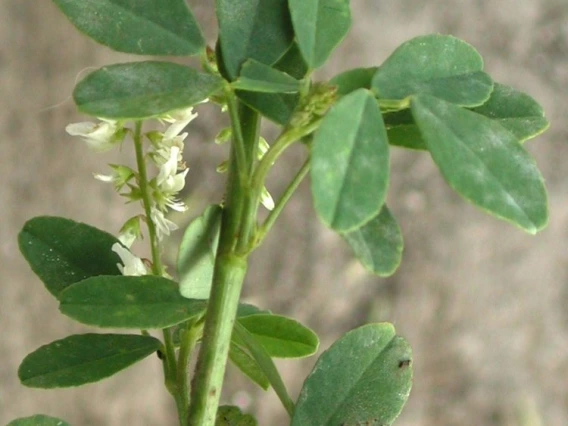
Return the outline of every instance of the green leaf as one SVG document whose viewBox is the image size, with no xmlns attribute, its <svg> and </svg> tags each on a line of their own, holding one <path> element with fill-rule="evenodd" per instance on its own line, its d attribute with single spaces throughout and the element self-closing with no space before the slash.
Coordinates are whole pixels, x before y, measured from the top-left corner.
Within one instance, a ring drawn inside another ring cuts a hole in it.
<svg viewBox="0 0 568 426">
<path fill-rule="evenodd" d="M 429 94 L 458 105 L 471 107 L 481 105 L 488 99 L 493 88 L 493 83 L 490 77 L 482 71 L 483 67 L 483 60 L 477 51 L 470 45 L 463 41 L 451 36 L 439 35 L 435 34 L 415 38 L 403 44 L 393 52 L 389 58 L 379 67 L 372 81 L 372 87 L 379 99 L 401 100 L 416 94 Z"/>
<path fill-rule="evenodd" d="M 381 213 L 361 227 L 343 235 L 345 239 L 349 244 L 362 265 L 371 272 L 380 276 L 389 276 L 393 274 L 398 267 L 401 261 L 403 248 L 403 240 L 400 228 L 394 217 L 386 206 L 382 206 Z"/>
<path fill-rule="evenodd" d="M 235 406 L 220 406 L 218 409 L 216 419 L 215 426 L 257 426 L 257 422 L 251 415 L 247 414 L 243 414 L 239 408 Z"/>
<path fill-rule="evenodd" d="M 330 80 L 328 84 L 337 86 L 337 93 L 340 97 L 362 88 L 370 90 L 373 77 L 377 71 L 377 67 L 372 67 L 368 68 L 357 68 L 349 70 L 337 75 Z"/>
<path fill-rule="evenodd" d="M 237 313 L 237 317 L 242 317 L 259 314 L 271 314 L 271 311 L 261 309 L 256 306 L 249 304 L 243 303 L 239 303 Z"/>
<path fill-rule="evenodd" d="M 80 111 L 86 114 L 102 118 L 117 119 L 140 119 L 158 116 L 176 109 L 187 108 L 203 101 L 222 87 L 222 79 L 216 76 L 200 73 L 188 67 L 170 62 L 146 61 L 109 65 L 91 73 L 78 83 L 73 93 L 74 99 Z"/>
<path fill-rule="evenodd" d="M 311 162 L 312 193 L 316 210 L 324 223 L 339 232 L 348 232 L 361 226 L 378 214 L 385 200 L 389 177 L 389 154 L 387 136 L 380 110 L 375 99 L 368 90 L 360 89 L 340 99 L 328 112 L 314 137 Z"/>
<path fill-rule="evenodd" d="M 491 119 L 430 96 L 420 95 L 412 99 L 412 113 L 433 158 L 449 185 L 468 200 L 490 213 L 515 224 L 529 233 L 533 234 L 544 227 L 548 222 L 547 197 L 542 177 L 534 161 L 518 142 L 513 134 Z"/>
<path fill-rule="evenodd" d="M 304 57 L 309 67 L 313 69 L 317 68 L 324 64 L 333 51 L 345 37 L 351 26 L 351 14 L 349 0 L 317 0 L 313 1 L 299 0 L 289 0 L 289 6 L 297 42 Z"/>
<path fill-rule="evenodd" d="M 84 334 L 70 336 L 41 347 L 32 353 L 25 357 L 18 370 L 18 377 L 25 386 L 37 388 L 54 388 L 78 386 L 98 381 L 111 376 L 157 351 L 162 344 L 159 340 L 149 336 L 114 334 Z"/>
<path fill-rule="evenodd" d="M 522 142 L 535 137 L 544 132 L 549 126 L 549 122 L 545 117 L 543 109 L 533 98 L 526 94 L 516 90 L 508 86 L 496 83 L 493 91 L 488 101 L 482 105 L 472 110 L 496 121 L 515 135 L 518 140 Z"/>
<path fill-rule="evenodd" d="M 287 74 L 254 60 L 247 60 L 243 65 L 239 78 L 232 83 L 233 88 L 243 90 L 255 92 L 276 93 L 294 93 L 300 91 L 301 82 Z"/>
<path fill-rule="evenodd" d="M 18 236 L 18 241 L 20 250 L 34 272 L 42 281 L 51 294 L 58 298 L 61 292 L 70 285 L 90 277 L 101 275 L 121 275 L 116 265 L 120 262 L 119 256 L 111 250 L 112 245 L 119 242 L 114 236 L 91 226 L 68 219 L 58 217 L 40 216 L 27 221 Z"/>
<path fill-rule="evenodd" d="M 7 426 L 70 426 L 69 423 L 57 418 L 51 417 L 44 415 L 37 414 L 29 417 L 16 419 L 10 422 Z"/>
<path fill-rule="evenodd" d="M 200 54 L 205 49 L 205 42 L 195 18 L 184 0 L 53 0 L 76 28 L 98 42 L 116 51 L 144 55 L 174 55 L 179 56 Z"/>
<path fill-rule="evenodd" d="M 186 229 L 179 250 L 177 260 L 177 271 L 180 278 L 180 292 L 182 296 L 191 299 L 208 299 L 210 292 L 221 223 L 222 209 L 219 205 L 210 205 L 205 210 L 202 215 L 193 220 Z"/>
<path fill-rule="evenodd" d="M 395 335 L 394 327 L 389 323 L 366 325 L 349 332 L 333 344 L 318 360 L 304 384 L 297 402 L 291 426 L 390 425 L 398 417 L 409 395 L 412 383 L 411 350 L 407 342 L 401 337 Z"/>
<path fill-rule="evenodd" d="M 390 145 L 392 145 L 414 150 L 427 150 L 427 147 L 418 128 L 415 123 L 410 110 L 408 109 L 398 111 L 384 114 L 383 116 Z"/>
<path fill-rule="evenodd" d="M 286 0 L 243 0 L 239 1 L 229 0 L 216 0 L 216 9 L 219 26 L 219 38 L 224 68 L 230 80 L 234 80 L 239 75 L 242 64 L 248 59 L 253 59 L 265 64 L 270 65 L 280 58 L 289 48 L 293 41 L 293 32 Z"/>
<path fill-rule="evenodd" d="M 178 284 L 165 278 L 156 276 L 101 276 L 90 278 L 70 286 L 60 294 L 60 312 L 84 324 L 102 327 L 142 329 L 161 329 L 178 324 L 205 311 L 207 305 L 204 301 L 188 299 L 180 295 Z"/>
<path fill-rule="evenodd" d="M 299 80 L 304 78 L 308 71 L 308 67 L 299 49 L 297 43 L 293 42 L 290 47 L 272 66 L 272 67 L 285 73 Z"/>
<path fill-rule="evenodd" d="M 271 357 L 280 358 L 298 358 L 313 355 L 317 350 L 319 343 L 318 337 L 313 331 L 294 320 L 283 316 L 268 314 L 255 314 L 238 318 L 238 322 L 247 329 L 250 334 L 262 345 Z"/>
<path fill-rule="evenodd" d="M 241 348 L 235 342 L 231 342 L 229 353 L 229 358 L 238 369 L 244 374 L 263 389 L 267 390 L 270 386 L 268 379 L 254 358 Z"/>
<path fill-rule="evenodd" d="M 238 321 L 236 320 L 233 331 L 233 340 L 241 342 L 261 368 L 288 413 L 292 415 L 294 408 L 294 404 L 289 395 L 281 377 L 272 359 L 262 344 Z"/>
<path fill-rule="evenodd" d="M 288 123 L 299 101 L 299 94 L 269 93 L 257 93 L 242 91 L 237 91 L 237 96 L 247 105 L 258 112 L 263 116 L 276 123 L 283 126 Z"/>
</svg>

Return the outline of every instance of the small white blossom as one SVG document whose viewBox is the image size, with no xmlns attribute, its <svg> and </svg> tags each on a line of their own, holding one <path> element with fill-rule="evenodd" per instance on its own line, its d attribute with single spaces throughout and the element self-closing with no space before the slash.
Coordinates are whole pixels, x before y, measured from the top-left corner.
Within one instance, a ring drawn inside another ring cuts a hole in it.
<svg viewBox="0 0 568 426">
<path fill-rule="evenodd" d="M 72 136 L 79 136 L 85 141 L 89 148 L 95 152 L 104 152 L 113 148 L 117 143 L 121 142 L 125 134 L 124 129 L 118 126 L 118 122 L 111 120 L 103 120 L 99 123 L 87 122 L 73 123 L 66 126 L 66 132 Z"/>
<path fill-rule="evenodd" d="M 173 194 L 177 193 L 183 189 L 185 185 L 185 180 L 186 176 L 190 169 L 185 169 L 185 170 L 173 176 L 169 176 L 163 181 L 159 185 L 160 189 L 165 192 Z"/>
<path fill-rule="evenodd" d="M 162 119 L 171 124 L 168 128 L 164 133 L 164 139 L 168 140 L 172 139 L 180 133 L 191 121 L 197 117 L 197 113 L 194 113 L 193 109 L 194 108 L 191 107 L 171 112 L 166 116 Z"/>
<path fill-rule="evenodd" d="M 111 175 L 106 175 L 95 173 L 93 173 L 94 178 L 100 181 L 107 183 L 113 182 L 113 176 Z"/>
<path fill-rule="evenodd" d="M 145 266 L 141 259 L 132 254 L 129 250 L 125 248 L 119 243 L 114 243 L 111 250 L 116 253 L 121 258 L 122 264 L 118 263 L 117 266 L 121 273 L 125 276 L 142 276 L 148 274 Z"/>
<path fill-rule="evenodd" d="M 260 202 L 267 210 L 271 211 L 275 208 L 275 204 L 272 197 L 266 188 L 264 187 L 261 194 L 261 198 Z"/>
<path fill-rule="evenodd" d="M 141 234 L 140 221 L 140 214 L 131 218 L 121 227 L 118 239 L 122 244 L 128 248 L 130 248 L 136 239 L 141 238 L 142 232 Z"/>
<path fill-rule="evenodd" d="M 100 181 L 108 183 L 113 183 L 118 192 L 119 191 L 134 178 L 136 174 L 134 170 L 129 167 L 120 165 L 116 165 L 110 164 L 111 169 L 112 167 L 113 173 L 109 175 L 100 174 L 96 173 L 93 174 L 94 178 Z"/>
<path fill-rule="evenodd" d="M 161 167 L 157 179 L 157 183 L 159 186 L 165 181 L 169 178 L 175 176 L 178 168 L 180 152 L 179 148 L 175 146 L 170 148 L 169 153 L 168 159 Z"/>
<path fill-rule="evenodd" d="M 156 208 L 151 208 L 151 219 L 154 224 L 156 228 L 156 234 L 160 241 L 163 237 L 165 235 L 169 236 L 171 231 L 178 229 L 178 226 L 173 222 L 165 218 L 164 213 Z"/>
</svg>

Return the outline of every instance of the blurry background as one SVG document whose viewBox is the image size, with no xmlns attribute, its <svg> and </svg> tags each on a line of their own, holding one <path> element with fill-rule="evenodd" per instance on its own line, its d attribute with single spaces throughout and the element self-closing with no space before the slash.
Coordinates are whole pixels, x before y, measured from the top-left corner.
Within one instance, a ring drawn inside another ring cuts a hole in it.
<svg viewBox="0 0 568 426">
<path fill-rule="evenodd" d="M 553 125 L 547 133 L 527 145 L 545 175 L 550 196 L 550 226 L 535 238 L 484 214 L 460 199 L 445 185 L 427 154 L 392 150 L 393 176 L 388 203 L 401 224 L 405 239 L 405 255 L 400 270 L 388 280 L 371 277 L 354 262 L 344 242 L 317 223 L 306 183 L 289 205 L 274 232 L 254 257 L 244 293 L 247 300 L 277 312 L 296 317 L 322 335 L 322 350 L 344 332 L 365 322 L 389 320 L 411 342 L 414 352 L 415 384 L 408 404 L 397 424 L 403 426 L 510 426 L 568 425 L 568 178 L 565 171 L 568 160 L 568 3 L 564 0 L 379 1 L 353 0 L 354 28 L 321 76 L 325 78 L 349 67 L 379 65 L 395 47 L 411 37 L 432 32 L 451 33 L 472 43 L 484 56 L 487 70 L 497 80 L 527 92 L 542 103 Z M 115 233 L 128 214 L 110 187 L 92 179 L 92 172 L 106 172 L 105 163 L 121 161 L 129 152 L 96 156 L 63 131 L 66 124 L 81 120 L 69 98 L 76 78 L 88 68 L 137 58 L 115 54 L 77 33 L 49 0 L 1 0 L 0 5 L 0 174 L 0 322 L 0 424 L 14 418 L 39 412 L 62 417 L 74 425 L 175 425 L 174 407 L 162 384 L 162 371 L 154 356 L 109 380 L 77 389 L 45 391 L 21 387 L 15 374 L 22 358 L 37 347 L 73 332 L 86 331 L 58 313 L 55 302 L 18 253 L 16 236 L 23 223 L 32 216 L 45 214 L 66 216 Z M 191 214 L 196 215 L 205 203 L 219 201 L 223 180 L 213 170 L 227 152 L 211 143 L 221 117 L 213 108 L 205 108 L 188 129 L 186 158 L 189 165 L 188 186 L 192 191 Z M 231 369 L 225 401 L 248 402 L 263 426 L 286 426 L 284 412 L 271 391 L 265 393 L 252 387 L 236 392 L 245 380 Z M 315 359 L 279 364 L 295 396 Z M 215 38 L 213 6 L 194 0 L 195 10 L 211 42 Z M 298 165 L 298 153 L 291 153 L 278 170 L 285 171 Z M 283 188 L 276 175 L 269 189 L 276 193 Z"/>
</svg>

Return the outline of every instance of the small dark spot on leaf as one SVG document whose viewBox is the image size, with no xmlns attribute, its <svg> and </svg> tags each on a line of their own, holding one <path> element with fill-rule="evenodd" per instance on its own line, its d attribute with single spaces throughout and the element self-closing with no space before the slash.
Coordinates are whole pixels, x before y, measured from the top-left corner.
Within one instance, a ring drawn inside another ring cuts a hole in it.
<svg viewBox="0 0 568 426">
<path fill-rule="evenodd" d="M 398 367 L 400 368 L 404 368 L 410 366 L 411 362 L 411 360 L 410 360 L 406 359 L 408 360 L 403 360 L 399 361 Z"/>
</svg>

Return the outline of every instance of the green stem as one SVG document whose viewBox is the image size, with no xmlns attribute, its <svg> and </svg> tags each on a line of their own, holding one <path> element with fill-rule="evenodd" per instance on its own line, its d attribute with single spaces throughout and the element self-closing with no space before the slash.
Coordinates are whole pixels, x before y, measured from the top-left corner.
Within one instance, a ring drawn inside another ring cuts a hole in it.
<svg viewBox="0 0 568 426">
<path fill-rule="evenodd" d="M 141 133 L 142 125 L 142 121 L 137 121 L 135 125 L 134 138 L 133 136 L 135 148 L 138 173 L 138 183 L 142 198 L 142 202 L 146 216 L 146 220 L 151 248 L 152 260 L 152 271 L 154 275 L 162 276 L 163 266 L 161 260 L 161 253 L 159 240 L 158 240 L 155 226 L 151 218 L 151 209 L 153 205 L 149 189 L 146 166 Z"/>
<path fill-rule="evenodd" d="M 291 197 L 305 177 L 309 171 L 310 167 L 310 160 L 307 159 L 275 205 L 274 209 L 270 213 L 262 225 L 255 234 L 251 245 L 248 249 L 248 252 L 251 252 L 259 246 L 262 242 L 272 227 L 284 208 Z"/>
<path fill-rule="evenodd" d="M 231 122 L 233 138 L 233 144 L 236 161 L 236 168 L 240 171 L 239 176 L 240 180 L 246 177 L 245 172 L 247 169 L 247 158 L 243 133 L 239 116 L 239 111 L 237 99 L 234 93 L 228 86 L 225 91 L 228 109 Z M 241 186 L 245 183 L 240 181 Z"/>
<path fill-rule="evenodd" d="M 151 218 L 151 210 L 153 205 L 151 197 L 144 153 L 142 137 L 142 121 L 136 121 L 133 138 L 134 142 L 138 172 L 138 183 L 142 198 L 142 202 L 146 217 L 146 221 L 151 248 L 152 260 L 152 272 L 154 275 L 161 276 L 163 272 L 163 265 L 161 259 L 161 249 L 155 226 Z M 164 329 L 163 333 L 165 350 L 163 362 L 163 367 L 166 387 L 173 396 L 176 402 L 180 426 L 185 425 L 188 409 L 188 401 L 183 399 L 177 387 L 177 370 L 175 354 L 175 347 L 171 335 L 170 329 Z"/>
<path fill-rule="evenodd" d="M 186 409 L 183 414 L 183 421 L 182 425 L 185 425 L 189 414 L 188 410 L 189 406 L 191 386 L 190 385 L 188 369 L 191 355 L 195 347 L 203 332 L 203 325 L 201 321 L 197 322 L 191 320 L 185 331 L 178 355 L 177 370 L 177 381 L 179 388 L 179 392 L 181 400 L 186 401 Z"/>
<path fill-rule="evenodd" d="M 191 391 L 191 405 L 187 424 L 193 426 L 214 426 L 228 355 L 231 337 L 236 316 L 240 294 L 247 267 L 247 256 L 239 256 L 236 252 L 242 238 L 251 234 L 256 221 L 256 212 L 250 214 L 246 207 L 250 193 L 249 186 L 250 172 L 257 142 L 254 138 L 258 138 L 258 114 L 245 107 L 239 106 L 234 94 L 228 92 L 230 114 L 234 131 L 230 159 L 219 242 L 214 270 L 212 287 L 208 307 L 206 314 L 203 338 Z"/>
</svg>

